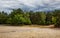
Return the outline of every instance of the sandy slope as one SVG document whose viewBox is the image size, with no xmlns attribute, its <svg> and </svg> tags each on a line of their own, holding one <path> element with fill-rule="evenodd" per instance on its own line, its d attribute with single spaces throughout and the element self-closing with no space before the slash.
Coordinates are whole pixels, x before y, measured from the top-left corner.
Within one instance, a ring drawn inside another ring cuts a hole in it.
<svg viewBox="0 0 60 38">
<path fill-rule="evenodd" d="M 10 26 L 0 26 L 0 38 L 60 38 L 60 29 L 56 29 L 44 28 L 36 28 L 24 27 L 16 27 L 12 26 L 14 27 Z"/>
</svg>

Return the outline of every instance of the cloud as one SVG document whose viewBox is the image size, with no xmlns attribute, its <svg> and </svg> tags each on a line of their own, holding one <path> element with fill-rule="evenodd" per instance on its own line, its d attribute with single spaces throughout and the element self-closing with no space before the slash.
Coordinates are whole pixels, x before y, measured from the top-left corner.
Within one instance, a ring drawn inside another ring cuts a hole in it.
<svg viewBox="0 0 60 38">
<path fill-rule="evenodd" d="M 60 0 L 0 0 L 0 11 L 8 11 L 8 12 L 12 10 L 13 9 L 22 8 L 20 9 L 26 10 L 30 10 L 37 11 L 35 10 L 44 11 L 49 10 L 60 9 Z"/>
</svg>

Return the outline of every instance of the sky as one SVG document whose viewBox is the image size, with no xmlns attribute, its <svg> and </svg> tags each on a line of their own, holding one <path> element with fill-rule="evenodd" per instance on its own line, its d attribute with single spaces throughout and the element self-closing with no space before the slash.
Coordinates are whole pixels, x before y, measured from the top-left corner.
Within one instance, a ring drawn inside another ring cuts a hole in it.
<svg viewBox="0 0 60 38">
<path fill-rule="evenodd" d="M 10 12 L 12 9 L 16 9 L 20 8 L 25 11 L 33 10 L 34 11 L 47 11 L 56 9 L 60 9 L 60 0 L 0 0 L 0 11 Z"/>
</svg>

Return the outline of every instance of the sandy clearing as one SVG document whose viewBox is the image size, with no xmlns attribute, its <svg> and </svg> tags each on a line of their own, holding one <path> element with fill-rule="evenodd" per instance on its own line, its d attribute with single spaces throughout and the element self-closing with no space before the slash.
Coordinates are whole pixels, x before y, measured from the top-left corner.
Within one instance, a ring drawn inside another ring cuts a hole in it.
<svg viewBox="0 0 60 38">
<path fill-rule="evenodd" d="M 60 38 L 60 29 L 56 29 L 44 28 L 36 28 L 24 27 L 18 27 L 6 26 L 0 26 L 0 38 Z"/>
</svg>

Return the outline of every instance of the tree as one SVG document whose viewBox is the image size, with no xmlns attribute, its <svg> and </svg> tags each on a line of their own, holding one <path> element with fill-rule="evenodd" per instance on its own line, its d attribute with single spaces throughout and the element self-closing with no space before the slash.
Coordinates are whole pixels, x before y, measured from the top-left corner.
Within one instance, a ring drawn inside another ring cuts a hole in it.
<svg viewBox="0 0 60 38">
<path fill-rule="evenodd" d="M 45 13 L 47 12 L 35 12 L 31 11 L 29 12 L 25 12 L 19 8 L 20 9 L 13 9 L 11 13 L 9 14 L 5 13 L 4 11 L 0 12 L 0 24 L 7 24 L 5 23 L 10 24 L 37 24 L 44 25 L 42 24 L 46 25 L 47 23 L 47 25 L 54 24 L 56 28 L 57 27 L 60 27 L 60 10 L 57 10 L 49 12 Z"/>
<path fill-rule="evenodd" d="M 49 11 L 46 15 L 46 24 L 48 25 L 52 24 L 52 13 L 50 12 Z"/>
<path fill-rule="evenodd" d="M 46 14 L 43 12 L 30 12 L 30 19 L 32 23 L 33 24 L 45 24 Z"/>
<path fill-rule="evenodd" d="M 0 13 L 0 24 L 5 24 L 7 19 L 7 15 L 9 15 L 3 11 L 1 12 Z"/>
<path fill-rule="evenodd" d="M 46 19 L 45 21 L 46 17 L 46 13 L 45 12 L 41 12 L 40 15 L 40 19 L 41 23 L 39 23 L 43 25 L 46 24 Z"/>
<path fill-rule="evenodd" d="M 8 24 L 10 22 L 12 24 L 31 24 L 31 22 L 27 14 L 25 14 L 22 10 L 18 9 L 14 10 L 13 10 L 9 16 L 9 19 L 7 20 Z"/>
<path fill-rule="evenodd" d="M 54 15 L 56 18 L 56 22 L 55 27 L 60 27 L 60 10 L 56 10 L 54 11 Z"/>
</svg>

